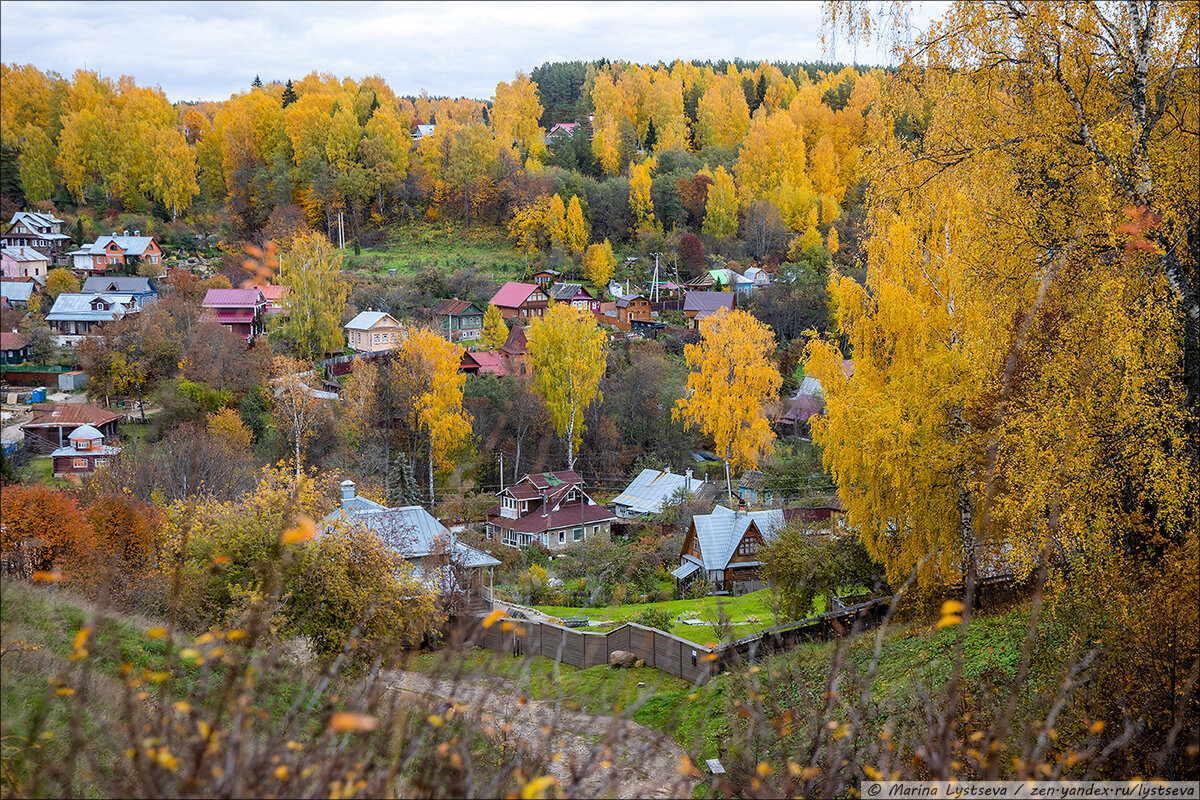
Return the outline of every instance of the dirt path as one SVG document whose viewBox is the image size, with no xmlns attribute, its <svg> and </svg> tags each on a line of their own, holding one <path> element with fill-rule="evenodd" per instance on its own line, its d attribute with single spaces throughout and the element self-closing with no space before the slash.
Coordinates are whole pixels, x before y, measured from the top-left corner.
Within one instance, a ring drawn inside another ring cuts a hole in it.
<svg viewBox="0 0 1200 800">
<path fill-rule="evenodd" d="M 504 737 L 520 740 L 537 754 L 546 756 L 550 774 L 557 779 L 564 794 L 570 797 L 656 798 L 689 798 L 697 779 L 680 775 L 679 769 L 684 750 L 666 736 L 631 721 L 604 715 L 594 715 L 559 707 L 547 701 L 521 701 L 522 692 L 515 682 L 492 677 L 469 685 L 436 679 L 424 674 L 394 670 L 386 674 L 393 690 L 450 699 L 479 712 L 485 725 L 491 725 Z"/>
</svg>

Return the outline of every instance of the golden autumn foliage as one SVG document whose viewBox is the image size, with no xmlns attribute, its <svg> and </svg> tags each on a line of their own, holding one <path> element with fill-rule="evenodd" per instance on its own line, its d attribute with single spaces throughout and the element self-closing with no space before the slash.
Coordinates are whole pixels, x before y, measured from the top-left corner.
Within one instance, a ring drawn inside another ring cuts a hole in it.
<svg viewBox="0 0 1200 800">
<path fill-rule="evenodd" d="M 587 278 L 596 287 L 607 287 L 616 265 L 616 258 L 608 238 L 602 243 L 596 243 L 589 246 L 583 260 L 584 271 Z"/>
<path fill-rule="evenodd" d="M 483 327 L 483 343 L 488 350 L 498 350 L 507 340 L 509 330 L 498 307 L 489 304 L 484 314 Z"/>
<path fill-rule="evenodd" d="M 716 449 L 729 468 L 754 469 L 764 454 L 768 453 L 775 438 L 764 410 L 765 404 L 775 398 L 783 381 L 770 356 L 774 349 L 773 331 L 745 312 L 722 310 L 700 321 L 701 342 L 685 347 L 685 358 L 691 371 L 687 380 L 687 395 L 679 400 L 672 412 L 673 419 L 681 419 L 713 439 Z"/>
<path fill-rule="evenodd" d="M 590 312 L 564 304 L 551 304 L 544 317 L 534 319 L 528 330 L 528 346 L 536 391 L 546 403 L 558 434 L 564 436 L 567 446 L 567 469 L 573 469 L 578 446 L 582 438 L 584 412 L 594 402 L 601 399 L 599 385 L 605 369 L 605 336 Z"/>
<path fill-rule="evenodd" d="M 3 507 L 3 524 L 0 528 L 1 543 L 6 552 L 18 547 L 24 542 L 30 547 L 31 563 L 34 569 L 45 570 L 55 563 L 63 563 L 69 572 L 92 555 L 97 544 L 92 526 L 74 498 L 67 494 L 44 486 L 31 486 L 7 485 L 0 488 L 0 503 Z"/>
</svg>

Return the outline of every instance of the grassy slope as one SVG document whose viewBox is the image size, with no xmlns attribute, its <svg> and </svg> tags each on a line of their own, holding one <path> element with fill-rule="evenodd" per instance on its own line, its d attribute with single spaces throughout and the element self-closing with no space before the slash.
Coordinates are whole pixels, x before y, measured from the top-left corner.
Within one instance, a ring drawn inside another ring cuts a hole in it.
<svg viewBox="0 0 1200 800">
<path fill-rule="evenodd" d="M 734 626 L 734 638 L 740 638 L 773 626 L 775 622 L 769 603 L 770 590 L 764 589 L 736 597 L 690 599 L 588 608 L 549 606 L 535 606 L 539 611 L 561 619 L 575 617 L 618 622 L 635 621 L 638 615 L 651 609 L 661 609 L 678 619 L 716 620 L 718 605 L 723 605 L 726 613 L 732 622 L 756 622 L 757 624 Z M 669 631 L 682 638 L 702 644 L 715 640 L 715 634 L 712 625 L 697 626 L 676 622 Z M 824 597 L 818 597 L 813 614 L 824 612 Z"/>
<path fill-rule="evenodd" d="M 492 274 L 496 281 L 519 280 L 525 269 L 524 256 L 507 241 L 501 231 L 487 226 L 473 226 L 469 237 L 462 225 L 449 223 L 443 224 L 428 223 L 395 228 L 390 243 L 377 248 L 363 248 L 358 268 L 365 268 L 374 255 L 383 266 L 369 271 L 385 274 L 388 268 L 395 268 L 399 274 L 417 272 L 428 263 L 451 268 L 470 265 L 476 266 L 481 272 Z"/>
</svg>

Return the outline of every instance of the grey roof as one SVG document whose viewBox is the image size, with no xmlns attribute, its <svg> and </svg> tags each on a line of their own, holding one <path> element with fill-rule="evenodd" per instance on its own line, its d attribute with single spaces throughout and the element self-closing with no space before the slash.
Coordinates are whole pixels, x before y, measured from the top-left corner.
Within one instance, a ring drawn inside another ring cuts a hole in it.
<svg viewBox="0 0 1200 800">
<path fill-rule="evenodd" d="M 470 568 L 499 565 L 499 561 L 485 553 L 458 541 L 441 523 L 420 506 L 409 506 L 389 508 L 357 496 L 348 500 L 322 520 L 322 526 L 330 526 L 340 521 L 362 526 L 372 533 L 386 545 L 408 559 L 420 559 L 433 553 L 436 539 L 446 536 L 452 543 L 456 556 L 464 567 Z"/>
<path fill-rule="evenodd" d="M 4 247 L 2 253 L 15 260 L 23 262 L 38 261 L 48 261 L 49 257 L 31 247 L 20 246 L 14 247 Z"/>
<path fill-rule="evenodd" d="M 580 290 L 583 286 L 578 283 L 558 283 L 551 288 L 550 295 L 557 301 L 570 301 Z"/>
<path fill-rule="evenodd" d="M 98 294 L 64 293 L 57 297 L 50 311 L 45 317 L 46 321 L 110 321 L 126 314 L 125 304 L 135 304 L 136 299 L 133 295 L 123 294 Z M 93 310 L 90 303 L 100 296 L 114 305 L 108 310 Z"/>
<path fill-rule="evenodd" d="M 821 383 L 817 378 L 810 376 L 806 376 L 802 381 L 796 394 L 797 398 L 801 395 L 819 396 L 823 396 L 823 389 Z"/>
<path fill-rule="evenodd" d="M 701 567 L 694 561 L 688 559 L 684 559 L 682 564 L 670 573 L 677 579 L 682 580 L 686 578 Z"/>
<path fill-rule="evenodd" d="M 127 236 L 123 235 L 117 236 L 108 235 L 99 237 L 95 242 L 83 245 L 83 249 L 94 255 L 101 255 L 105 253 L 105 249 L 110 241 L 115 242 L 127 255 L 143 255 L 154 238 L 147 236 Z"/>
<path fill-rule="evenodd" d="M 38 226 L 51 227 L 55 224 L 60 224 L 64 221 L 59 219 L 48 213 L 28 211 L 20 211 L 15 213 L 10 221 L 10 225 L 14 224 L 19 221 L 25 220 L 30 224 Z"/>
<path fill-rule="evenodd" d="M 84 451 L 80 451 L 71 446 L 65 446 L 54 450 L 51 454 L 52 457 L 95 456 L 111 456 L 119 454 L 123 448 L 108 445 L 102 445 L 97 449 L 93 449 Z"/>
<path fill-rule="evenodd" d="M 652 514 L 661 512 L 665 501 L 681 488 L 685 488 L 690 492 L 695 492 L 704 484 L 703 480 L 685 475 L 644 468 L 622 493 L 612 500 L 611 505 L 627 507 L 628 511 L 634 514 Z"/>
<path fill-rule="evenodd" d="M 35 283 L 25 281 L 3 281 L 0 285 L 0 294 L 14 301 L 27 302 L 30 300 Z"/>
<path fill-rule="evenodd" d="M 693 311 L 706 315 L 714 312 L 722 308 L 732 309 L 735 295 L 731 292 L 704 292 L 692 291 L 685 296 L 684 312 Z"/>
<path fill-rule="evenodd" d="M 754 522 L 758 530 L 765 538 L 771 536 L 785 525 L 782 509 L 775 509 L 751 512 L 735 511 L 724 506 L 717 505 L 711 514 L 694 516 L 693 521 L 706 570 L 721 570 L 725 568 L 750 524 Z"/>
<path fill-rule="evenodd" d="M 386 319 L 390 319 L 398 325 L 400 324 L 393 317 L 383 312 L 365 311 L 360 313 L 344 326 L 346 329 L 369 329 L 377 323 Z"/>
<path fill-rule="evenodd" d="M 142 277 L 115 277 L 93 276 L 86 279 L 81 290 L 84 293 L 108 293 L 106 292 L 137 294 L 144 294 L 157 293 L 153 285 L 150 278 Z"/>
</svg>

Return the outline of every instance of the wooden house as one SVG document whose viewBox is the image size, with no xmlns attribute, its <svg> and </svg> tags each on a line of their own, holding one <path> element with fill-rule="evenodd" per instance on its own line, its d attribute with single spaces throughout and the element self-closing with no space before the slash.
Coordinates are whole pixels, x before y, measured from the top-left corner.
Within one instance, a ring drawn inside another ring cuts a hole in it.
<svg viewBox="0 0 1200 800">
<path fill-rule="evenodd" d="M 538 543 L 551 550 L 560 550 L 589 536 L 608 535 L 617 516 L 607 508 L 598 504 L 583 491 L 583 479 L 572 470 L 525 475 L 516 483 L 499 493 L 500 503 L 487 511 L 486 536 L 490 539 L 499 539 L 502 545 L 516 548 Z"/>
<path fill-rule="evenodd" d="M 681 548 L 680 565 L 671 573 L 678 581 L 689 581 L 705 576 L 716 594 L 742 594 L 764 587 L 758 551 L 766 539 L 785 525 L 783 511 L 778 509 L 751 512 L 741 508 L 734 510 L 718 504 L 710 515 L 695 515 Z"/>
<path fill-rule="evenodd" d="M 4 331 L 0 333 L 0 364 L 12 364 L 25 363 L 31 356 L 30 338 L 20 333 Z"/>
<path fill-rule="evenodd" d="M 594 313 L 600 311 L 600 301 L 589 292 L 582 284 L 574 283 L 557 283 L 550 290 L 550 294 L 556 303 L 568 304 L 575 308 Z"/>
<path fill-rule="evenodd" d="M 6 248 L 34 250 L 43 256 L 48 263 L 57 264 L 63 261 L 65 252 L 71 241 L 71 237 L 61 231 L 63 221 L 47 213 L 24 211 L 15 213 L 3 235 L 0 235 L 0 246 Z"/>
<path fill-rule="evenodd" d="M 448 299 L 440 302 L 432 308 L 432 313 L 444 338 L 452 342 L 473 341 L 482 337 L 484 313 L 474 302 L 468 300 Z"/>
<path fill-rule="evenodd" d="M 108 465 L 119 457 L 122 448 L 104 444 L 105 435 L 93 426 L 85 424 L 80 426 L 71 432 L 66 445 L 55 450 L 51 453 L 54 477 L 61 477 L 67 475 L 84 475 L 91 474 L 99 467 Z"/>
<path fill-rule="evenodd" d="M 650 300 L 639 294 L 618 297 L 615 304 L 615 309 L 618 321 L 618 326 L 623 330 L 629 330 L 632 321 L 652 322 L 652 309 Z"/>
<path fill-rule="evenodd" d="M 402 324 L 389 314 L 383 312 L 365 311 L 360 313 L 344 326 L 347 331 L 348 346 L 360 352 L 374 353 L 390 350 L 398 346 L 407 334 Z"/>
<path fill-rule="evenodd" d="M 709 316 L 718 312 L 722 309 L 733 310 L 737 308 L 737 294 L 732 292 L 693 291 L 688 293 L 685 299 L 684 310 L 685 315 L 691 322 L 693 328 L 699 330 L 700 322 Z"/>
<path fill-rule="evenodd" d="M 525 331 L 520 325 L 514 325 L 509 334 L 504 344 L 498 349 L 504 360 L 508 374 L 520 377 L 532 375 L 532 370 Z"/>
<path fill-rule="evenodd" d="M 267 302 L 259 286 L 245 289 L 208 289 L 202 304 L 206 310 L 205 314 L 248 341 L 263 332 Z"/>
<path fill-rule="evenodd" d="M 32 416 L 21 426 L 26 446 L 32 454 L 45 455 L 65 446 L 76 429 L 86 425 L 100 432 L 106 439 L 116 439 L 120 415 L 86 404 L 49 403 L 34 405 Z"/>
<path fill-rule="evenodd" d="M 507 319 L 518 317 L 530 318 L 543 316 L 550 297 L 540 285 L 512 282 L 506 282 L 496 293 L 490 301 L 490 305 L 494 305 L 500 310 L 502 318 Z"/>
</svg>

